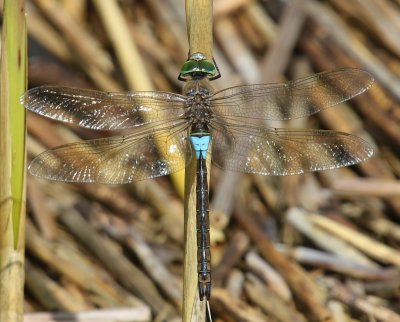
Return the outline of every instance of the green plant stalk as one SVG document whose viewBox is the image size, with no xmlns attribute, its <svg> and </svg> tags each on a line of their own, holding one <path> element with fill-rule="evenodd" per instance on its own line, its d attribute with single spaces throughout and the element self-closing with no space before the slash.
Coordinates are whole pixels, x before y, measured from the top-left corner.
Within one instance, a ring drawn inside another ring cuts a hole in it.
<svg viewBox="0 0 400 322">
<path fill-rule="evenodd" d="M 26 153 L 25 147 L 26 127 L 25 111 L 18 100 L 26 89 L 26 28 L 24 0 L 4 0 L 4 13 L 1 54 L 0 117 L 0 239 L 0 322 L 6 322 L 23 321 L 23 297 L 24 275 L 25 205 Z"/>
<path fill-rule="evenodd" d="M 196 210 L 196 158 L 193 158 L 191 165 L 185 169 L 185 211 L 184 215 L 185 231 L 185 248 L 184 269 L 183 292 L 183 322 L 198 322 L 205 321 L 205 308 L 206 300 L 200 301 L 198 291 L 197 254 Z M 212 0 L 186 0 L 185 6 L 186 12 L 187 28 L 189 43 L 189 54 L 200 52 L 206 56 L 208 60 L 212 60 L 212 46 L 213 42 L 212 27 Z M 211 155 L 210 150 L 207 154 L 207 166 L 210 170 Z M 207 172 L 209 177 L 210 171 Z"/>
</svg>

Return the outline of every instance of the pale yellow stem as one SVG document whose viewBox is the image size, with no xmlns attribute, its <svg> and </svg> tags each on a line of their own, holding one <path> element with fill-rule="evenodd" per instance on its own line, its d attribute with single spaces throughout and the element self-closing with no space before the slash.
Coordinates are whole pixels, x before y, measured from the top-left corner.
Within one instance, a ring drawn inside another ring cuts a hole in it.
<svg viewBox="0 0 400 322">
<path fill-rule="evenodd" d="M 25 215 L 25 132 L 25 111 L 19 102 L 19 98 L 26 91 L 26 29 L 24 0 L 4 0 L 4 15 L 1 50 L 0 120 L 0 263 L 0 322 L 23 322 L 24 259 Z"/>
<path fill-rule="evenodd" d="M 198 292 L 197 254 L 196 217 L 196 158 L 193 157 L 191 165 L 186 169 L 185 180 L 185 247 L 183 305 L 183 322 L 195 322 L 205 321 L 205 316 L 206 300 L 200 302 Z M 187 27 L 189 43 L 189 54 L 200 52 L 206 56 L 208 60 L 212 60 L 212 45 L 213 41 L 212 30 L 212 0 L 186 0 L 186 11 Z M 208 169 L 210 168 L 211 154 L 208 152 L 207 165 Z"/>
</svg>

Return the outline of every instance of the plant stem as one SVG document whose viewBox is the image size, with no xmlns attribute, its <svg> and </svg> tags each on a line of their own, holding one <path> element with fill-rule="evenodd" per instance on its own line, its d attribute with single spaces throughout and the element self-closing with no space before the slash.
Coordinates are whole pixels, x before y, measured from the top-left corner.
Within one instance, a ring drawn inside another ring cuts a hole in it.
<svg viewBox="0 0 400 322">
<path fill-rule="evenodd" d="M 4 0 L 4 15 L 2 41 L 0 103 L 0 232 L 0 322 L 6 322 L 23 321 L 24 260 L 25 220 L 25 181 L 26 177 L 25 164 L 26 159 L 25 140 L 26 133 L 25 118 L 25 109 L 21 106 L 19 99 L 26 89 L 26 35 L 25 6 L 23 0 Z"/>
<path fill-rule="evenodd" d="M 196 214 L 196 158 L 193 156 L 191 165 L 186 170 L 185 177 L 185 248 L 183 298 L 183 322 L 194 321 L 205 321 L 205 306 L 206 300 L 200 302 L 198 291 L 197 256 Z M 208 60 L 212 60 L 212 0 L 186 0 L 186 10 L 187 28 L 189 43 L 189 53 L 201 52 L 206 56 Z M 210 168 L 211 154 L 207 152 L 207 167 Z"/>
</svg>

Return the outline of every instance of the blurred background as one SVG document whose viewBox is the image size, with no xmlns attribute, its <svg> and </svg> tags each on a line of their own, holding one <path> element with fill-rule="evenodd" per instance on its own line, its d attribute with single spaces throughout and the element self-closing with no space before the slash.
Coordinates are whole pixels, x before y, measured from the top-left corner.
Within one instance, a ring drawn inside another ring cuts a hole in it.
<svg viewBox="0 0 400 322">
<path fill-rule="evenodd" d="M 304 119 L 270 124 L 275 127 L 318 128 L 348 132 L 364 138 L 374 147 L 375 154 L 369 161 L 353 167 L 288 177 L 265 177 L 224 172 L 213 166 L 210 179 L 211 205 L 213 289 L 211 305 L 215 321 L 313 321 L 324 315 L 328 321 L 400 321 L 400 250 L 400 183 L 400 107 L 400 0 L 394 0 L 281 0 L 214 0 L 214 56 L 223 77 L 212 83 L 216 89 L 242 84 L 281 82 L 323 71 L 344 67 L 362 68 L 372 74 L 377 82 L 367 91 L 348 102 Z M 116 316 L 129 306 L 130 321 L 179 321 L 181 315 L 184 229 L 183 220 L 183 180 L 164 177 L 123 186 L 50 182 L 28 176 L 28 202 L 25 312 L 68 312 L 72 314 L 55 315 L 59 321 L 91 320 L 80 311 L 115 309 L 108 321 L 126 321 Z M 112 91 L 160 90 L 180 93 L 182 85 L 176 77 L 188 54 L 184 0 L 57 0 L 29 0 L 26 4 L 29 38 L 29 87 L 52 84 Z M 28 159 L 49 148 L 80 140 L 107 136 L 111 134 L 68 126 L 28 113 Z M 320 300 L 313 311 L 306 305 L 308 294 L 294 294 L 285 262 L 296 267 L 295 274 L 311 280 Z M 27 321 L 50 321 L 52 316 L 27 314 Z M 273 242 L 277 252 L 267 252 L 264 245 Z M 258 238 L 259 229 L 266 240 Z M 274 264 L 283 257 L 282 266 Z"/>
</svg>

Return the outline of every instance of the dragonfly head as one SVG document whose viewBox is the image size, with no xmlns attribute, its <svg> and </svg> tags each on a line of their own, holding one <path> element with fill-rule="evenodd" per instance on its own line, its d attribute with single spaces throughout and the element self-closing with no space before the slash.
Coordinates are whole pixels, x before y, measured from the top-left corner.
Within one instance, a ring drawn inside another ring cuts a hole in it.
<svg viewBox="0 0 400 322">
<path fill-rule="evenodd" d="M 191 55 L 188 59 L 183 65 L 180 72 L 178 79 L 182 81 L 193 80 L 200 80 L 206 78 L 212 80 L 219 78 L 221 76 L 217 67 L 214 61 L 212 62 L 206 59 L 206 56 L 203 54 L 198 52 Z"/>
</svg>

